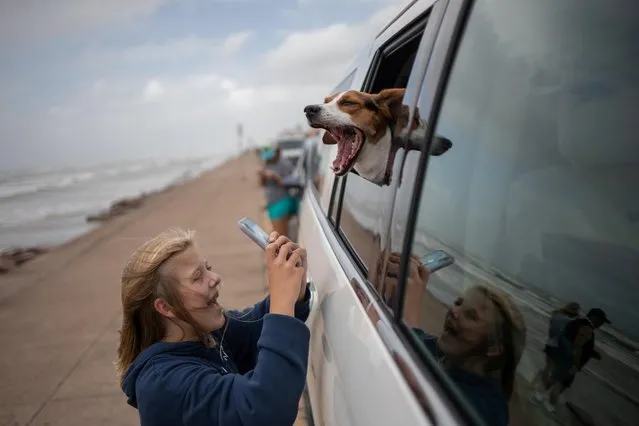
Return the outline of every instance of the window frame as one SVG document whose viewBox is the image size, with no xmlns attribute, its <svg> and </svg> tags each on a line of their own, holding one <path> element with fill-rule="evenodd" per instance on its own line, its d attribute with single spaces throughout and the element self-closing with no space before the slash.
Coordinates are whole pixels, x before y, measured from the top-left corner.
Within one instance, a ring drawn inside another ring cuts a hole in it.
<svg viewBox="0 0 639 426">
<path fill-rule="evenodd" d="M 374 55 L 361 88 L 359 90 L 366 92 L 372 89 L 378 76 L 378 73 L 385 59 L 395 53 L 407 44 L 417 39 L 418 45 L 409 76 L 409 82 L 411 77 L 415 72 L 419 73 L 419 69 L 415 69 L 420 51 L 431 15 L 432 8 L 428 8 L 427 10 L 420 14 L 377 48 Z M 350 172 L 345 175 L 335 182 L 335 186 L 340 185 L 335 213 L 335 218 L 333 222 L 334 230 L 344 250 L 349 253 L 351 259 L 363 277 L 367 277 L 368 273 L 368 269 L 359 255 L 356 249 L 350 242 L 348 237 L 340 228 L 344 196 Z M 365 278 L 366 285 L 372 288 L 371 284 L 367 278 Z M 420 62 L 419 64 L 424 67 L 426 64 Z M 329 217 L 332 217 L 332 211 Z"/>
</svg>

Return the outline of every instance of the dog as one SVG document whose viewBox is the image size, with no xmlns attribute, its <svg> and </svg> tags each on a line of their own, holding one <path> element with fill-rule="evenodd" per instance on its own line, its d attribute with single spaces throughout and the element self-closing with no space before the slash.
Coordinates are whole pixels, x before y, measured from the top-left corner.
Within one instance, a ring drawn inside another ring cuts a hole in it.
<svg viewBox="0 0 639 426">
<path fill-rule="evenodd" d="M 426 143 L 424 138 L 426 127 L 416 110 L 410 125 L 410 137 L 403 141 L 397 134 L 407 126 L 409 118 L 409 107 L 402 104 L 405 89 L 393 88 L 383 90 L 376 94 L 372 94 L 351 90 L 339 93 L 326 97 L 323 104 L 307 105 L 304 110 L 309 126 L 325 130 L 322 140 L 325 145 L 337 144 L 338 152 L 332 166 L 335 175 L 342 176 L 352 169 L 367 180 L 382 185 L 390 184 L 395 154 L 400 147 L 409 150 L 420 150 L 420 144 Z M 429 155 L 438 156 L 444 154 L 452 147 L 452 142 L 447 138 L 436 136 L 429 150 Z"/>
</svg>

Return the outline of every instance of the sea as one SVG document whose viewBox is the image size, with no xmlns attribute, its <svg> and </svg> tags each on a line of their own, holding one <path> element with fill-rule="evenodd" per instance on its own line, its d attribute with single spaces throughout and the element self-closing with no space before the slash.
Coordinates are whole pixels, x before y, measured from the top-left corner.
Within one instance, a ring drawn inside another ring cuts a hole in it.
<svg viewBox="0 0 639 426">
<path fill-rule="evenodd" d="M 195 178 L 204 172 L 212 169 L 231 156 L 218 155 L 204 157 L 173 159 L 153 159 L 104 164 L 99 166 L 25 170 L 12 172 L 0 171 L 0 251 L 12 248 L 34 246 L 53 246 L 63 243 L 87 232 L 99 224 L 86 222 L 86 217 L 108 208 L 116 200 L 159 190 L 173 184 Z"/>
</svg>

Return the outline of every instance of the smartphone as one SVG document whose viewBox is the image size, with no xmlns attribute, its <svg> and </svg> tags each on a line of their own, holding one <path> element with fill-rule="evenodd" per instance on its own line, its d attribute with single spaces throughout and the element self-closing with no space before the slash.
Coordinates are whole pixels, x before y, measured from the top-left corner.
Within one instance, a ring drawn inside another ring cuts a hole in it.
<svg viewBox="0 0 639 426">
<path fill-rule="evenodd" d="M 436 250 L 422 257 L 421 261 L 424 266 L 429 269 L 430 272 L 433 273 L 440 269 L 441 269 L 454 263 L 454 258 L 449 254 L 443 250 Z"/>
<path fill-rule="evenodd" d="M 239 228 L 252 240 L 261 248 L 264 250 L 269 243 L 269 236 L 262 228 L 249 218 L 243 217 L 238 223 Z"/>
</svg>

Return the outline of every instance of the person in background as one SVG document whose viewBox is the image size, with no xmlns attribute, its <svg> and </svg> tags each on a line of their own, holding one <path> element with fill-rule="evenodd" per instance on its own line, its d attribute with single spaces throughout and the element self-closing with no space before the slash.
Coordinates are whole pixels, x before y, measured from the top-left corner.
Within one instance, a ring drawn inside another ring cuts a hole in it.
<svg viewBox="0 0 639 426">
<path fill-rule="evenodd" d="M 569 322 L 580 315 L 580 305 L 576 302 L 569 302 L 564 306 L 551 312 L 548 330 L 548 338 L 543 350 L 546 355 L 545 364 L 544 368 L 537 373 L 531 384 L 534 390 L 532 395 L 537 401 L 541 401 L 546 398 L 547 400 L 552 380 L 552 373 L 554 366 L 553 358 L 554 352 L 559 344 L 559 337 L 565 326 Z"/>
<path fill-rule="evenodd" d="M 234 426 L 293 425 L 305 383 L 309 350 L 309 330 L 303 321 L 308 317 L 310 292 L 306 287 L 306 252 L 285 237 L 273 232 L 265 252 L 270 295 L 251 308 L 241 312 L 226 311 L 217 303 L 223 281 L 202 254 L 191 232 L 176 230 L 163 233 L 140 246 L 125 265 L 122 276 L 122 301 L 123 317 L 116 365 L 121 387 L 128 398 L 127 402 L 138 410 L 141 426 Z"/>
<path fill-rule="evenodd" d="M 578 371 L 581 371 L 591 358 L 601 359 L 600 355 L 595 349 L 595 336 L 594 331 L 606 323 L 610 323 L 605 312 L 599 308 L 593 308 L 583 317 L 576 317 L 567 322 L 556 338 L 556 344 L 547 352 L 552 360 L 552 369 L 547 394 L 543 399 L 545 408 L 552 413 L 555 409 L 559 398 L 572 384 Z"/>
<path fill-rule="evenodd" d="M 290 219 L 298 214 L 299 206 L 299 200 L 290 194 L 285 184 L 285 179 L 293 175 L 294 167 L 292 163 L 286 159 L 281 157 L 279 146 L 274 149 L 267 148 L 262 151 L 261 155 L 264 165 L 258 172 L 261 186 L 265 188 L 265 196 L 267 205 L 266 210 L 274 231 L 281 235 L 289 236 L 289 225 Z"/>
</svg>

